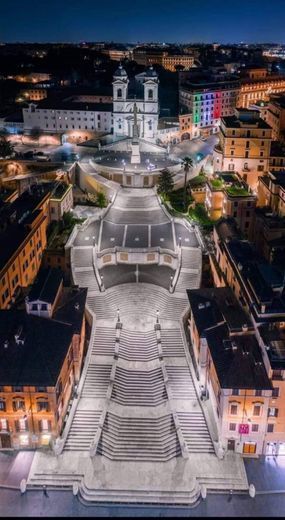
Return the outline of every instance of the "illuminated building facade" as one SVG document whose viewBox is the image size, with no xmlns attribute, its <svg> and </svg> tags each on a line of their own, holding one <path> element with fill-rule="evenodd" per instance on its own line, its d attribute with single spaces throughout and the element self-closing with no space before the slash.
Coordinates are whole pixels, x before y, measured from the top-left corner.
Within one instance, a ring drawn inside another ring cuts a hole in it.
<svg viewBox="0 0 285 520">
<path fill-rule="evenodd" d="M 225 283 L 231 287 L 237 298 L 250 315 L 253 324 L 267 374 L 273 385 L 272 395 L 268 405 L 268 422 L 263 449 L 263 453 L 274 454 L 285 453 L 285 409 L 284 402 L 285 380 L 285 315 L 284 282 L 282 274 L 262 257 L 260 251 L 247 241 L 240 241 L 237 237 L 236 232 L 229 219 L 223 219 L 214 226 L 214 240 L 216 251 L 216 263 L 210 262 L 216 286 L 220 286 Z M 272 227 L 272 221 L 267 224 Z"/>
<path fill-rule="evenodd" d="M 82 364 L 85 335 L 85 306 L 87 293 L 87 289 L 76 289 L 63 296 L 62 281 L 58 270 L 43 272 L 40 280 L 31 291 L 30 309 L 26 312 L 22 310 L 0 311 L 0 329 L 3 340 L 0 349 L 0 449 L 12 449 L 48 447 L 52 441 L 60 435 L 71 399 L 74 395 L 75 387 L 79 380 Z M 41 309 L 51 305 L 53 311 L 51 317 L 40 317 Z"/>
<path fill-rule="evenodd" d="M 236 106 L 244 108 L 249 108 L 250 105 L 262 100 L 265 101 L 269 101 L 270 95 L 283 92 L 285 91 L 285 77 L 283 76 L 274 75 L 260 78 L 245 78 L 241 79 L 241 83 Z"/>
<path fill-rule="evenodd" d="M 225 449 L 248 455 L 263 454 L 265 437 L 268 427 L 268 415 L 270 400 L 272 393 L 272 384 L 267 374 L 251 320 L 241 306 L 230 288 L 226 287 L 215 288 L 192 290 L 187 291 L 190 307 L 190 315 L 188 321 L 188 326 L 194 351 L 202 395 L 210 399 L 219 435 L 219 440 Z"/>
<path fill-rule="evenodd" d="M 193 67 L 195 58 L 192 54 L 174 54 L 164 50 L 152 48 L 137 48 L 133 50 L 133 60 L 140 64 L 145 66 L 154 65 L 159 65 L 168 70 L 172 72 L 176 71 L 176 66 L 180 65 L 184 67 L 184 70 L 188 70 Z"/>
<path fill-rule="evenodd" d="M 138 86 L 143 89 L 143 98 L 136 98 L 135 96 L 129 97 L 128 87 L 129 81 L 127 74 L 124 68 L 120 65 L 113 77 L 113 132 L 115 136 L 133 137 L 134 123 L 134 106 L 137 105 L 137 116 L 138 136 L 147 140 L 155 140 L 157 133 L 159 112 L 158 91 L 158 76 L 151 65 L 147 70 L 144 76 L 143 84 Z"/>
<path fill-rule="evenodd" d="M 14 300 L 21 287 L 26 287 L 31 284 L 34 280 L 40 267 L 43 253 L 46 246 L 46 230 L 49 219 L 49 199 L 50 193 L 49 189 L 42 191 L 39 187 L 35 187 L 32 193 L 25 192 L 13 202 L 2 209 L 1 213 L 2 231 L 0 234 L 0 248 L 1 252 L 0 259 L 0 309 L 7 309 Z"/>
<path fill-rule="evenodd" d="M 248 110 L 241 110 L 235 109 L 235 115 L 222 118 L 219 133 L 219 143 L 214 149 L 214 171 L 234 171 L 239 173 L 242 177 L 252 188 L 256 188 L 259 177 L 268 171 L 272 137 L 272 129 L 265 121 L 260 118 L 258 111 Z"/>
<path fill-rule="evenodd" d="M 247 238 L 250 233 L 253 221 L 254 212 L 256 205 L 256 197 L 252 192 L 245 182 L 244 182 L 235 174 L 228 172 L 216 174 L 215 178 L 209 179 L 206 184 L 205 205 L 207 211 L 211 219 L 216 220 L 222 217 L 233 217 L 236 221 L 238 227 Z"/>
<path fill-rule="evenodd" d="M 179 101 L 182 106 L 186 108 L 188 113 L 192 115 L 192 126 L 191 139 L 203 135 L 208 136 L 209 134 L 218 132 L 220 121 L 222 117 L 232 115 L 236 104 L 238 89 L 238 80 L 224 80 L 216 81 L 203 79 L 189 81 L 181 85 L 179 89 Z"/>
</svg>

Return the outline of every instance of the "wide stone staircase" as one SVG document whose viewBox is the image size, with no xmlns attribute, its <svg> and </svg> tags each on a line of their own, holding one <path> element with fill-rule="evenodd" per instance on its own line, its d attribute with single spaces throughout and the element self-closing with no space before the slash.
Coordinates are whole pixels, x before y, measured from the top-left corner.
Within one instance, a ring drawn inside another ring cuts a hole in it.
<svg viewBox="0 0 285 520">
<path fill-rule="evenodd" d="M 166 365 L 166 369 L 168 376 L 170 386 L 173 399 L 184 399 L 189 400 L 193 399 L 197 400 L 196 393 L 191 374 L 188 366 L 182 366 L 172 365 L 170 366 Z"/>
<path fill-rule="evenodd" d="M 90 293 L 87 299 L 88 304 L 92 310 L 96 315 L 97 319 L 114 319 L 117 314 L 117 310 L 119 307 L 122 319 L 126 319 L 130 316 L 136 315 L 141 316 L 146 315 L 156 317 L 156 311 L 159 310 L 161 318 L 173 321 L 178 321 L 187 307 L 187 302 L 185 297 L 181 297 L 174 295 L 172 297 L 166 289 L 150 284 L 140 283 L 142 284 L 125 284 L 108 289 L 105 293 L 94 296 Z"/>
<path fill-rule="evenodd" d="M 91 364 L 90 362 L 83 387 L 82 393 L 82 397 L 95 398 L 105 398 L 109 383 L 112 366 L 111 364 Z"/>
<path fill-rule="evenodd" d="M 85 410 L 77 409 L 74 416 L 71 427 L 70 429 L 65 443 L 64 450 L 69 451 L 76 451 L 89 450 L 90 444 L 94 436 L 94 433 L 97 429 L 102 412 L 102 410 Z"/>
<path fill-rule="evenodd" d="M 104 422 L 103 429 L 98 446 L 97 453 L 113 460 L 120 460 L 131 461 L 135 460 L 150 461 L 167 461 L 182 454 L 173 419 L 172 414 L 168 414 L 160 417 L 151 418 L 145 417 L 121 417 L 109 412 L 108 412 Z"/>
<path fill-rule="evenodd" d="M 205 416 L 192 377 L 191 360 L 182 336 L 181 319 L 188 307 L 186 288 L 199 288 L 201 272 L 201 249 L 193 247 L 181 247 L 181 268 L 174 294 L 152 283 L 125 283 L 100 292 L 93 267 L 93 253 L 91 244 L 84 239 L 99 235 L 91 227 L 86 238 L 86 228 L 82 229 L 80 240 L 71 252 L 73 281 L 80 286 L 88 288 L 87 304 L 89 313 L 93 315 L 92 339 L 84 367 L 78 400 L 67 421 L 69 427 L 62 433 L 65 442 L 62 454 L 50 464 L 51 456 L 40 453 L 37 464 L 33 462 L 33 468 L 29 477 L 29 485 L 40 486 L 44 484 L 63 487 L 79 483 L 79 494 L 84 503 L 105 502 L 181 504 L 189 506 L 196 504 L 200 494 L 199 481 L 220 489 L 245 486 L 246 477 L 232 469 L 234 464 L 225 465 L 227 473 L 218 483 L 224 462 L 217 459 Z M 152 190 L 125 190 L 120 190 L 113 206 L 104 217 L 105 223 L 153 225 L 170 220 L 160 207 Z M 118 308 L 121 322 L 115 327 Z"/>
<path fill-rule="evenodd" d="M 120 336 L 120 358 L 129 361 L 151 361 L 157 359 L 158 357 L 157 339 L 154 331 L 146 331 L 144 334 L 144 341 L 142 346 L 141 341 L 141 335 L 136 331 L 122 329 Z"/>
<path fill-rule="evenodd" d="M 181 428 L 182 433 L 187 445 L 188 451 L 194 453 L 214 453 L 214 448 L 202 410 L 198 406 L 196 411 L 182 412 L 177 412 L 178 417 Z"/>
<path fill-rule="evenodd" d="M 126 406 L 157 406 L 168 400 L 165 387 L 161 368 L 156 368 L 150 371 L 142 370 L 127 370 L 117 366 L 111 399 L 120 404 Z"/>
<path fill-rule="evenodd" d="M 91 247 L 76 247 L 74 248 L 73 249 L 73 263 L 75 268 L 82 267 L 88 267 L 92 266 L 92 262 L 93 262 L 92 258 L 93 252 L 93 248 Z"/>
<path fill-rule="evenodd" d="M 185 357 L 185 353 L 183 341 L 181 333 L 179 328 L 172 329 L 168 329 L 162 328 L 161 331 L 161 343 L 163 355 L 165 357 Z"/>
<path fill-rule="evenodd" d="M 97 327 L 96 330 L 95 339 L 92 348 L 92 352 L 91 350 L 92 355 L 113 356 L 115 347 L 116 332 L 114 328 L 108 327 Z"/>
</svg>

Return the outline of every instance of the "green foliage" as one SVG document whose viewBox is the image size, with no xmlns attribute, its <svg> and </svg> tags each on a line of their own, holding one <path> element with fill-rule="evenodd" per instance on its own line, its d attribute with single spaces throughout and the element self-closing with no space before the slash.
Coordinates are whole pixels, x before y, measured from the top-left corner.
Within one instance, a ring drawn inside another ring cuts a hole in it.
<svg viewBox="0 0 285 520">
<path fill-rule="evenodd" d="M 172 173 L 168 171 L 170 170 L 164 169 L 161 173 L 158 179 L 157 188 L 157 192 L 160 194 L 169 196 L 172 192 L 173 191 L 174 183 Z"/>
<path fill-rule="evenodd" d="M 106 196 L 103 192 L 99 192 L 97 195 L 97 197 L 96 201 L 97 205 L 101 208 L 103 208 L 107 206 L 107 201 Z"/>
<path fill-rule="evenodd" d="M 204 174 L 203 176 L 200 172 L 200 174 L 193 178 L 188 181 L 188 184 L 189 188 L 193 188 L 198 186 L 202 186 L 206 184 L 207 178 Z"/>
<path fill-rule="evenodd" d="M 209 217 L 203 204 L 196 204 L 195 208 L 191 208 L 189 211 L 189 216 L 191 220 L 193 220 L 204 227 L 212 227 L 213 223 L 213 222 Z"/>
<path fill-rule="evenodd" d="M 62 218 L 63 223 L 64 227 L 71 227 L 74 219 L 72 212 L 64 212 Z"/>
<path fill-rule="evenodd" d="M 86 219 L 81 219 L 74 216 L 72 212 L 65 212 L 62 217 L 61 221 L 54 221 L 49 225 L 47 234 L 48 236 L 48 248 L 55 249 L 62 249 L 66 243 L 73 229 L 76 224 L 80 224 Z"/>
<path fill-rule="evenodd" d="M 181 189 L 174 191 L 170 194 L 169 199 L 170 202 L 172 207 L 178 212 L 183 213 L 184 211 L 184 189 Z M 186 206 L 187 208 L 192 201 L 193 203 L 193 200 L 191 196 L 187 191 L 186 193 Z"/>
<path fill-rule="evenodd" d="M 186 211 L 187 205 L 187 179 L 188 173 L 193 166 L 193 159 L 187 156 L 185 157 L 184 158 L 182 164 L 183 166 L 185 175 L 184 180 L 184 211 Z"/>
<path fill-rule="evenodd" d="M 187 170 L 185 171 L 189 172 L 190 168 L 193 167 L 193 159 L 191 157 L 187 156 L 183 158 L 182 163 L 184 170 Z"/>
<path fill-rule="evenodd" d="M 1 138 L 0 136 L 0 157 L 4 158 L 8 157 L 12 155 L 14 151 L 14 147 L 13 146 L 6 138 L 7 137 L 2 136 Z"/>
<path fill-rule="evenodd" d="M 218 189 L 218 190 L 223 188 L 224 183 L 223 182 L 221 179 L 211 179 L 210 182 L 212 186 L 214 189 Z"/>
<path fill-rule="evenodd" d="M 229 195 L 236 196 L 247 196 L 250 194 L 249 192 L 244 186 L 240 185 L 233 185 L 229 187 L 226 190 Z"/>
</svg>

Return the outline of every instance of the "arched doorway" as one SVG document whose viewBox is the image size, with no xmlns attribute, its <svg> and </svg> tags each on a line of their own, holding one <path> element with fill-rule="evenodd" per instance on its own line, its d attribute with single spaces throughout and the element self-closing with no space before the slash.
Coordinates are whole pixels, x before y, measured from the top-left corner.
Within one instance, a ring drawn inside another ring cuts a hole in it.
<svg viewBox="0 0 285 520">
<path fill-rule="evenodd" d="M 184 140 L 190 140 L 190 135 L 187 131 L 186 133 L 182 134 L 181 138 L 182 142 Z"/>
</svg>

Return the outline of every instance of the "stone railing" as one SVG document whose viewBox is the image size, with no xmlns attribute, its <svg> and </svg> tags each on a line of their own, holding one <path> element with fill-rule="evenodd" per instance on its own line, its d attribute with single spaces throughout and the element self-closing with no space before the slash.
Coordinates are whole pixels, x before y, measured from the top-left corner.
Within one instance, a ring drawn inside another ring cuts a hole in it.
<svg viewBox="0 0 285 520">
<path fill-rule="evenodd" d="M 150 265 L 155 264 L 168 266 L 176 270 L 179 264 L 179 253 L 175 253 L 174 251 L 167 249 L 163 249 L 159 247 L 145 248 L 137 248 L 131 249 L 119 246 L 115 246 L 114 248 L 108 248 L 103 251 L 97 252 L 96 261 L 98 269 L 100 269 L 104 266 L 108 265 L 127 264 L 143 264 Z"/>
</svg>

